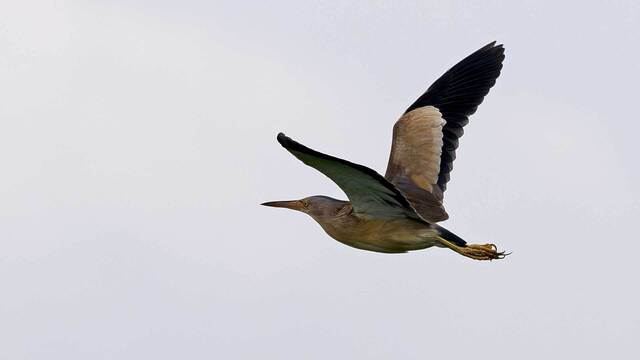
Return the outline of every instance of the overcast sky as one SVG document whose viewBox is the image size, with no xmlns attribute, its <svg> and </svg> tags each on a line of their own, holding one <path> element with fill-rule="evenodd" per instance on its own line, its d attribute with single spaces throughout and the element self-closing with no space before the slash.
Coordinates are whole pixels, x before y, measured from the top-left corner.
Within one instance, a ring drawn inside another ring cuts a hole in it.
<svg viewBox="0 0 640 360">
<path fill-rule="evenodd" d="M 636 1 L 591 2 L 497 1 L 338 2 L 133 1 L 0 1 L 0 359 L 491 359 L 594 358 L 637 359 L 640 322 L 638 278 L 640 195 L 638 87 L 640 80 L 640 4 Z M 312 219 L 296 212 L 257 206 L 262 202 L 323 194 L 345 199 L 337 185 L 285 152 L 274 139 L 279 130 L 317 149 L 385 172 L 394 120 L 442 73 L 471 52 L 493 40 L 506 44 L 506 59 L 501 77 L 466 129 L 444 201 L 451 218 L 442 224 L 473 244 L 492 242 L 514 254 L 502 261 L 477 262 L 441 248 L 391 256 L 353 249 L 330 239 Z"/>
</svg>

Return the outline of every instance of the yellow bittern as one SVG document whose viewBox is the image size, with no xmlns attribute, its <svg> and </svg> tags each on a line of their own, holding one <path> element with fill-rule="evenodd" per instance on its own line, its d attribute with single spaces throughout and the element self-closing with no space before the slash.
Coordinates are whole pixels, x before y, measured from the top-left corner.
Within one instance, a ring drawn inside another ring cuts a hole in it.
<svg viewBox="0 0 640 360">
<path fill-rule="evenodd" d="M 261 205 L 294 209 L 309 215 L 320 224 L 327 234 L 340 242 L 356 248 L 383 253 L 401 253 L 435 246 L 448 248 L 462 255 L 479 260 L 501 259 L 506 255 L 491 244 L 480 245 L 468 244 L 461 238 L 436 223 L 448 219 L 448 215 L 443 206 L 443 194 L 450 176 L 459 138 L 463 135 L 463 128 L 468 122 L 468 116 L 474 113 L 498 78 L 504 58 L 504 47 L 492 42 L 467 57 L 449 70 L 435 82 L 411 105 L 394 125 L 391 152 L 385 177 L 370 168 L 312 150 L 281 133 L 276 137 L 279 143 L 301 161 L 323 173 L 338 185 L 346 194 L 350 201 L 343 201 L 324 196 L 312 196 L 300 200 L 267 202 Z"/>
</svg>

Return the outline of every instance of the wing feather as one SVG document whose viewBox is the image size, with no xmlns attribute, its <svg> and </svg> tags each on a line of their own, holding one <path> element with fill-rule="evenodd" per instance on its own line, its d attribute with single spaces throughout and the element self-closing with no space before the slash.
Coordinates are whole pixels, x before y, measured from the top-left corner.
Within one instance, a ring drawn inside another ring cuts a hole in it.
<svg viewBox="0 0 640 360">
<path fill-rule="evenodd" d="M 443 151 L 441 156 L 439 176 L 437 183 L 440 189 L 445 192 L 455 158 L 455 152 L 459 144 L 459 139 L 464 133 L 463 128 L 469 121 L 468 117 L 474 113 L 498 78 L 501 71 L 504 58 L 504 49 L 502 45 L 496 45 L 492 42 L 473 53 L 461 61 L 446 72 L 428 88 L 426 92 L 422 95 L 407 109 L 406 113 L 425 106 L 434 106 L 439 110 L 446 121 L 443 131 Z"/>
<path fill-rule="evenodd" d="M 280 144 L 292 154 L 307 165 L 321 172 L 337 184 L 345 193 L 349 199 L 356 215 L 369 218 L 392 218 L 409 217 L 424 222 L 410 203 L 396 187 L 375 171 L 364 166 L 318 152 L 303 145 L 280 133 L 277 138 Z"/>
<path fill-rule="evenodd" d="M 427 91 L 412 104 L 394 126 L 392 149 L 385 177 L 400 190 L 424 219 L 431 223 L 445 220 L 449 217 L 442 204 L 443 195 L 450 177 L 459 144 L 459 139 L 464 133 L 464 127 L 469 121 L 468 117 L 476 111 L 500 74 L 504 57 L 504 47 L 492 42 L 465 58 L 445 73 L 429 87 Z"/>
<path fill-rule="evenodd" d="M 422 217 L 430 223 L 446 220 L 448 216 L 442 204 L 442 192 L 437 184 L 440 168 L 440 162 L 443 143 L 442 129 L 446 123 L 438 109 L 432 106 L 427 106 L 410 111 L 404 115 L 394 124 L 392 147 L 385 177 L 403 193 Z"/>
</svg>

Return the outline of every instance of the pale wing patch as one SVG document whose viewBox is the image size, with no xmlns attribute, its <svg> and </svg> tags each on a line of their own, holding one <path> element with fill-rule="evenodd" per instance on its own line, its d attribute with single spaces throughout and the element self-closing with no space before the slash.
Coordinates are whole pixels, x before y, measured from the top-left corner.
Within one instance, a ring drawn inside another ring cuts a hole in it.
<svg viewBox="0 0 640 360">
<path fill-rule="evenodd" d="M 433 193 L 433 187 L 437 182 L 440 166 L 440 160 L 443 142 L 442 129 L 446 122 L 438 109 L 432 106 L 426 106 L 411 111 L 402 116 L 395 124 L 393 132 L 393 144 L 386 176 L 392 183 L 400 177 L 409 177 L 414 184 L 425 190 Z"/>
<path fill-rule="evenodd" d="M 442 204 L 442 191 L 437 183 L 439 175 L 443 138 L 442 129 L 446 123 L 439 110 L 432 106 L 425 106 L 411 111 L 402 116 L 396 123 L 394 127 L 392 148 L 387 171 L 385 177 L 400 190 L 422 218 L 432 223 L 445 220 L 449 217 Z"/>
</svg>

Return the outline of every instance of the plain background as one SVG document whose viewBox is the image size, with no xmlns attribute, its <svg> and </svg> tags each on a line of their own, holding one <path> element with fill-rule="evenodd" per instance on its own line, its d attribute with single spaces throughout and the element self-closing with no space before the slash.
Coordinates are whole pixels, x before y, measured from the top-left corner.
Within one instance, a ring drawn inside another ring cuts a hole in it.
<svg viewBox="0 0 640 360">
<path fill-rule="evenodd" d="M 510 1 L 327 2 L 113 1 L 1 1 L 0 6 L 0 359 L 383 359 L 476 358 L 482 359 L 599 358 L 637 359 L 640 330 L 638 275 L 640 196 L 638 90 L 640 79 L 640 2 L 631 0 L 606 2 Z M 440 248 L 399 255 L 378 254 L 351 249 L 329 238 L 311 219 L 299 213 L 257 206 L 262 202 L 322 194 L 345 198 L 335 184 L 293 158 L 275 142 L 279 130 L 312 147 L 384 171 L 390 146 L 392 125 L 405 108 L 450 66 L 493 39 L 507 48 L 503 74 L 467 127 L 444 202 L 452 218 L 442 224 L 472 243 L 494 242 L 514 254 L 502 261 L 476 262 Z"/>
</svg>

